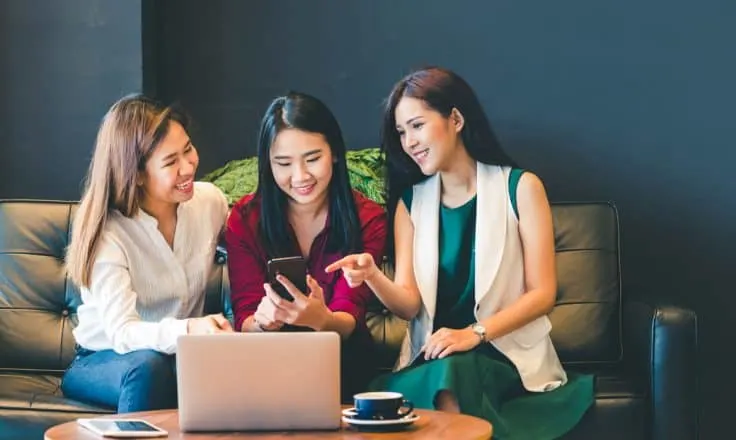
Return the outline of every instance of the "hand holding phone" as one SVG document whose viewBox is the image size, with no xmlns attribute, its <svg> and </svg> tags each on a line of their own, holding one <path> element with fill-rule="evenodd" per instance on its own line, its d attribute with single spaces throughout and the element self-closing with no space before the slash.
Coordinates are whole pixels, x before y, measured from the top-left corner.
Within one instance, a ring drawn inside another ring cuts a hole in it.
<svg viewBox="0 0 736 440">
<path fill-rule="evenodd" d="M 83 427 L 103 437 L 128 438 L 136 438 L 165 437 L 169 435 L 167 431 L 148 422 L 142 419 L 123 419 L 101 418 L 81 418 L 76 421 Z"/>
<path fill-rule="evenodd" d="M 309 329 L 316 331 L 322 331 L 328 328 L 332 322 L 333 313 L 326 304 L 323 290 L 319 283 L 309 275 L 306 276 L 306 292 L 302 293 L 283 276 L 279 274 L 278 279 L 288 287 L 288 292 L 294 296 L 294 301 L 288 301 L 279 296 L 269 284 L 263 284 L 266 291 L 266 300 L 260 304 L 255 316 L 258 323 L 267 323 L 276 321 L 295 327 Z M 268 304 L 274 306 L 272 316 L 268 312 Z M 259 319 L 259 312 L 262 313 Z M 263 306 L 264 311 L 260 310 Z"/>
<path fill-rule="evenodd" d="M 276 278 L 279 274 L 285 277 L 298 289 L 305 295 L 309 294 L 306 283 L 307 268 L 305 259 L 299 255 L 294 257 L 277 258 L 267 261 L 269 283 L 276 293 L 281 297 L 289 301 L 293 301 L 294 299 L 285 288 Z"/>
</svg>

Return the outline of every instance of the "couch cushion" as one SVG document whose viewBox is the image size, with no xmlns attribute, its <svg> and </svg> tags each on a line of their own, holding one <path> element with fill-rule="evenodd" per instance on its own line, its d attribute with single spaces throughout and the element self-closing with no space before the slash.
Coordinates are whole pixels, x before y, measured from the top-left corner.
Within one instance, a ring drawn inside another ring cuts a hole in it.
<svg viewBox="0 0 736 440">
<path fill-rule="evenodd" d="M 61 202 L 19 201 L 5 201 L 0 204 L 0 370 L 9 369 L 46 371 L 62 371 L 74 357 L 74 341 L 71 333 L 72 319 L 80 300 L 78 290 L 66 279 L 63 267 L 63 256 L 68 243 L 70 218 L 74 210 L 74 204 Z"/>
<path fill-rule="evenodd" d="M 588 369 L 582 372 L 595 374 L 595 401 L 594 406 L 590 408 L 581 421 L 564 439 L 569 440 L 582 440 L 593 439 L 608 440 L 621 439 L 644 440 L 649 439 L 649 399 L 644 384 L 636 382 L 620 370 L 606 366 L 596 369 Z"/>
<path fill-rule="evenodd" d="M 610 362 L 620 361 L 622 355 L 620 318 L 621 310 L 618 219 L 616 208 L 609 203 L 554 203 L 552 207 L 555 238 L 558 289 L 556 305 L 549 317 L 552 322 L 551 337 L 561 360 L 565 363 Z"/>
<path fill-rule="evenodd" d="M 70 399 L 64 398 L 60 390 L 60 377 L 53 375 L 17 373 L 5 372 L 0 374 L 0 411 L 15 410 L 55 411 L 70 412 L 79 412 L 105 414 L 114 412 L 112 410 L 84 404 Z"/>
<path fill-rule="evenodd" d="M 81 417 L 92 417 L 112 413 L 111 410 L 83 404 L 72 400 L 63 398 L 59 389 L 60 381 L 59 377 L 54 375 L 31 374 L 4 372 L 0 374 L 0 440 L 21 439 L 42 439 L 44 431 L 54 425 L 74 420 Z"/>
<path fill-rule="evenodd" d="M 390 371 L 393 367 L 397 360 L 402 341 L 405 336 L 408 323 L 392 314 L 386 309 L 376 299 L 368 305 L 366 316 L 366 324 L 373 340 L 375 344 L 374 351 L 376 363 L 381 371 Z"/>
</svg>

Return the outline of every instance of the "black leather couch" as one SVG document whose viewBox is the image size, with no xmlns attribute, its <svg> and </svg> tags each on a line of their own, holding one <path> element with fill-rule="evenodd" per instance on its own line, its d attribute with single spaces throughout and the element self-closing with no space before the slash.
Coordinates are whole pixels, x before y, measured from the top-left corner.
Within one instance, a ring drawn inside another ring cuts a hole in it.
<svg viewBox="0 0 736 440">
<path fill-rule="evenodd" d="M 581 439 L 697 439 L 698 419 L 696 369 L 697 330 L 695 313 L 677 307 L 622 301 L 620 275 L 617 213 L 609 204 L 558 204 L 553 207 L 558 255 L 559 292 L 557 306 L 551 315 L 554 327 L 552 337 L 567 368 L 593 372 L 597 375 L 597 402 L 570 438 Z M 74 357 L 74 341 L 71 331 L 76 322 L 76 309 L 80 301 L 78 290 L 65 280 L 62 262 L 76 205 L 72 203 L 35 201 L 0 201 L 0 439 L 41 439 L 47 427 L 81 417 L 112 413 L 111 409 L 86 405 L 63 397 L 59 388 L 61 374 Z M 406 324 L 375 303 L 369 317 L 369 326 L 377 345 L 376 355 L 385 370 L 393 365 Z M 206 308 L 208 313 L 220 311 L 230 314 L 227 272 L 218 264 L 209 284 Z"/>
<path fill-rule="evenodd" d="M 76 324 L 76 309 L 80 302 L 79 290 L 65 279 L 62 258 L 69 241 L 71 220 L 76 210 L 76 203 L 48 201 L 12 201 L 0 201 L 0 440 L 13 439 L 42 439 L 44 431 L 51 426 L 84 417 L 114 413 L 113 409 L 92 406 L 64 398 L 60 390 L 60 377 L 75 355 L 75 342 L 71 331 Z M 227 277 L 220 260 L 208 284 L 208 293 L 205 306 L 208 313 L 230 311 Z"/>
<path fill-rule="evenodd" d="M 565 438 L 574 439 L 660 440 L 693 439 L 698 438 L 697 347 L 697 320 L 694 312 L 682 308 L 627 298 L 622 295 L 618 216 L 615 206 L 607 203 L 555 203 L 552 207 L 555 232 L 558 290 L 557 303 L 550 316 L 553 326 L 551 337 L 566 369 L 592 373 L 596 376 L 596 402 L 580 424 Z M 394 364 L 407 325 L 375 302 L 368 318 L 369 327 L 375 340 L 379 342 L 379 357 L 384 369 L 388 370 Z"/>
</svg>

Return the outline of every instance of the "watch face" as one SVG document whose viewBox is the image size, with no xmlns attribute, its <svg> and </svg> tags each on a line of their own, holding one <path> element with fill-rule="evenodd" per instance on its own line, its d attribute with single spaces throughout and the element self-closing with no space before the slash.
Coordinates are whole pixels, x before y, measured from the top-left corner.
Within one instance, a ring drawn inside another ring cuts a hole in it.
<svg viewBox="0 0 736 440">
<path fill-rule="evenodd" d="M 485 328 L 482 326 L 478 324 L 474 324 L 472 327 L 472 328 L 475 333 L 480 335 L 483 336 L 485 335 Z"/>
</svg>

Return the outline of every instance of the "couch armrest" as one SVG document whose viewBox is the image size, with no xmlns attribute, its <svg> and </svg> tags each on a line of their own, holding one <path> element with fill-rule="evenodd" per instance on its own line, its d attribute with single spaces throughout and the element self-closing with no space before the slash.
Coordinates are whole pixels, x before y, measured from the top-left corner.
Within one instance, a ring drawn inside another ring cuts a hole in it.
<svg viewBox="0 0 736 440">
<path fill-rule="evenodd" d="M 697 370 L 698 343 L 697 338 L 697 317 L 694 311 L 674 306 L 649 303 L 641 301 L 632 301 L 624 304 L 622 328 L 623 334 L 624 364 L 631 375 L 638 380 L 644 381 L 648 386 L 650 398 L 651 428 L 651 439 L 659 440 L 694 439 L 698 438 L 698 393 Z"/>
</svg>

